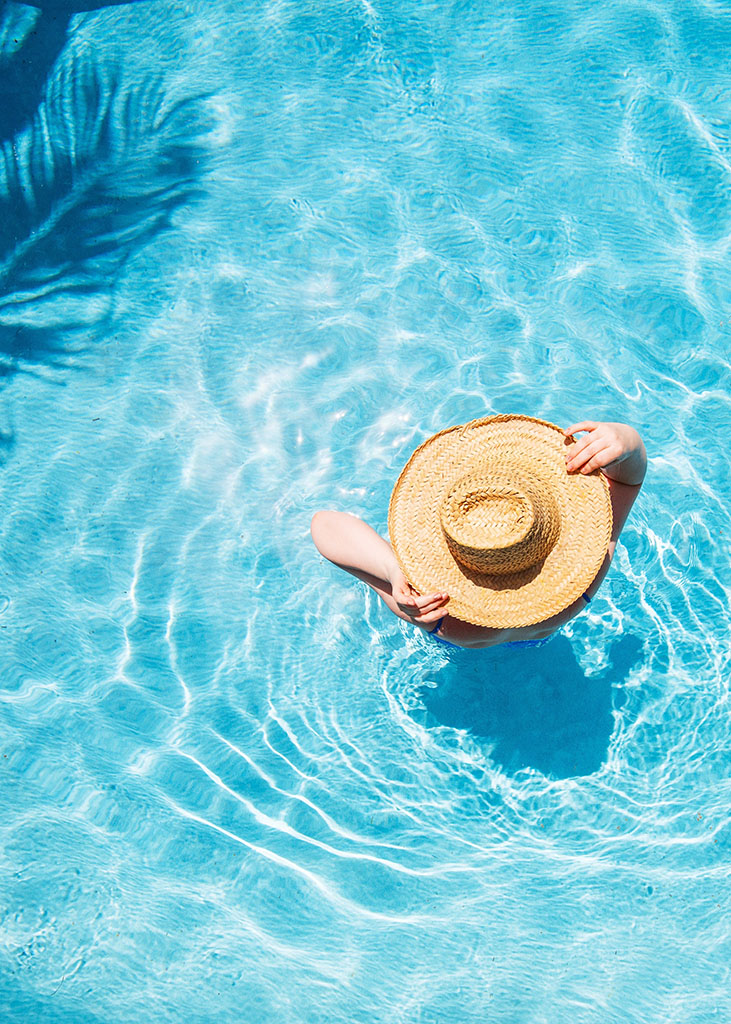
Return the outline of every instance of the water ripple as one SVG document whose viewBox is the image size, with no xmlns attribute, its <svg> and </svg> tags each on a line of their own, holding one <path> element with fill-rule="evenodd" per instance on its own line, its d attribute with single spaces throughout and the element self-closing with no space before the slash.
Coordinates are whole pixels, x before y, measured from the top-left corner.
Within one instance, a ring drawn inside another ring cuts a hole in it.
<svg viewBox="0 0 731 1024">
<path fill-rule="evenodd" d="M 729 419 L 729 95 L 724 20 L 712 7 L 480 5 L 194 3 L 128 4 L 62 14 L 55 55 L 7 123 L 0 159 L 0 338 L 5 368 L 0 555 L 0 757 L 4 802 L 1 996 L 13 1021 L 335 1021 L 625 1020 L 726 1019 L 728 926 L 721 905 L 728 877 L 729 613 L 726 425 Z M 348 508 L 385 532 L 389 491 L 412 448 L 446 424 L 508 410 L 568 423 L 585 414 L 637 424 L 647 443 L 651 468 L 606 580 L 590 607 L 543 650 L 446 651 L 387 614 L 369 592 L 318 558 L 307 531 L 316 507 Z M 6 4 L 0 17 L 0 62 L 10 68 L 47 11 Z"/>
</svg>

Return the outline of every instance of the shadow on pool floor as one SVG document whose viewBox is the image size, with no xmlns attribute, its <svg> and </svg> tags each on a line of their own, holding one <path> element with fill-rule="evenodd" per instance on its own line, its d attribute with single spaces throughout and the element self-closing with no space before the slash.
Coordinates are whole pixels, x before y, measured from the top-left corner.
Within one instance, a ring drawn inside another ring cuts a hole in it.
<svg viewBox="0 0 731 1024">
<path fill-rule="evenodd" d="M 174 212 L 204 195 L 201 183 L 207 156 L 205 137 L 211 126 L 205 94 L 171 95 L 165 75 L 154 63 L 144 72 L 126 69 L 121 40 L 108 40 L 93 49 L 67 47 L 71 14 L 109 6 L 112 0 L 47 0 L 17 52 L 0 55 L 0 379 L 33 372 L 40 366 L 67 370 L 94 345 L 108 343 L 114 312 L 114 286 L 129 258 L 171 225 Z"/>
<path fill-rule="evenodd" d="M 469 731 L 475 738 L 488 740 L 492 746 L 492 757 L 510 772 L 530 767 L 556 779 L 587 775 L 597 771 L 604 762 L 614 725 L 612 711 L 618 709 L 623 691 L 612 689 L 625 680 L 642 656 L 642 644 L 636 636 L 626 635 L 614 644 L 607 670 L 591 678 L 585 674 L 576 659 L 571 643 L 564 637 L 556 637 L 548 647 L 532 649 L 495 648 L 475 657 L 475 652 L 457 653 L 440 674 L 437 687 L 425 687 L 419 692 L 430 719 L 426 724 L 438 724 Z"/>
</svg>

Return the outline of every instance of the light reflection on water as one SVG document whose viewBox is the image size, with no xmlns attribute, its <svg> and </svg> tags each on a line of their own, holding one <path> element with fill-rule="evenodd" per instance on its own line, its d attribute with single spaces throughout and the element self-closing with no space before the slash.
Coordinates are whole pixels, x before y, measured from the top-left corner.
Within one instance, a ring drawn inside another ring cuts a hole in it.
<svg viewBox="0 0 731 1024">
<path fill-rule="evenodd" d="M 13 1021 L 281 1020 L 416 1021 L 617 1020 L 720 1019 L 729 1006 L 725 992 L 728 698 L 727 465 L 720 438 L 729 416 L 728 319 L 729 141 L 722 20 L 684 7 L 572 9 L 343 5 L 220 5 L 106 7 L 72 14 L 29 121 L 7 126 L 1 171 L 3 209 L 0 320 L 4 375 L 0 633 L 4 642 L 2 705 L 3 993 Z M 386 615 L 364 591 L 321 561 L 307 538 L 310 513 L 326 505 L 352 510 L 384 530 L 388 495 L 404 459 L 426 435 L 451 423 L 509 410 L 567 423 L 588 414 L 635 423 L 646 439 L 651 468 L 608 579 L 589 609 L 545 649 L 448 654 Z M 18 39 L 46 16 L 6 4 L 0 44 L 9 65 Z"/>
</svg>

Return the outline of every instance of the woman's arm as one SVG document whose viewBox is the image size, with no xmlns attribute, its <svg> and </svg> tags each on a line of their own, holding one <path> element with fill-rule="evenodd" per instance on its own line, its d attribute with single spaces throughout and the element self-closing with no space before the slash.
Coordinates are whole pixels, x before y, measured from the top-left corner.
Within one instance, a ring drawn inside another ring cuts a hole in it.
<svg viewBox="0 0 731 1024">
<path fill-rule="evenodd" d="M 443 592 L 421 596 L 410 586 L 400 568 L 389 543 L 367 524 L 351 514 L 335 511 L 319 511 L 312 517 L 311 532 L 315 545 L 324 557 L 363 581 L 373 588 L 395 614 L 402 618 L 420 625 L 428 625 L 436 622 L 446 614 L 447 594 Z"/>
<path fill-rule="evenodd" d="M 567 436 L 586 431 L 585 436 L 574 442 L 567 450 L 566 460 L 568 473 L 580 472 L 585 474 L 599 468 L 608 479 L 613 517 L 612 532 L 608 555 L 611 560 L 619 536 L 643 482 L 647 466 L 645 446 L 638 432 L 627 424 L 586 421 L 576 424 L 566 431 Z M 605 574 L 601 573 L 599 579 Z"/>
</svg>

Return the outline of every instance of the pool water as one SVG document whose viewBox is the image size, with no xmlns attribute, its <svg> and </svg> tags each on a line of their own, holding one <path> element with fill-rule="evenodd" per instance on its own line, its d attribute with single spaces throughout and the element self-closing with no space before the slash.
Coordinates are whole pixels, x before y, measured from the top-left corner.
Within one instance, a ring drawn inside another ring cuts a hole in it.
<svg viewBox="0 0 731 1024">
<path fill-rule="evenodd" d="M 377 1022 L 383 1024 L 724 1021 L 729 1019 L 729 473 L 731 290 L 731 21 L 718 3 L 444 3 L 284 0 L 105 4 L 71 0 L 39 9 L 7 2 L 0 13 L 0 139 L 0 307 L 2 540 L 0 544 L 0 782 L 0 1000 L 7 1022 Z M 532 414 L 565 425 L 588 416 L 634 423 L 646 441 L 650 470 L 607 579 L 589 608 L 544 649 L 448 652 L 389 615 L 363 587 L 321 560 L 308 538 L 311 513 L 324 506 L 350 510 L 385 532 L 388 494 L 416 444 L 445 426 L 501 411 Z"/>
</svg>

